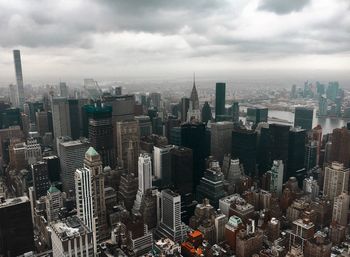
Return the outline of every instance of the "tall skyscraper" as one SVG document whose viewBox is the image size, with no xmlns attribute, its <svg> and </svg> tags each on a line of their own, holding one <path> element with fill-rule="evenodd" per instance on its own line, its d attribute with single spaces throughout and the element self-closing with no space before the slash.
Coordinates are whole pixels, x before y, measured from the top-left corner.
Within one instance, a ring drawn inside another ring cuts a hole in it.
<svg viewBox="0 0 350 257">
<path fill-rule="evenodd" d="M 268 122 L 268 108 L 260 107 L 256 107 L 252 108 L 247 108 L 247 116 L 246 121 L 248 122 L 252 122 L 254 126 L 255 125 L 259 124 L 261 122 Z"/>
<path fill-rule="evenodd" d="M 132 212 L 136 214 L 140 211 L 141 203 L 145 194 L 147 190 L 152 188 L 152 165 L 151 158 L 149 155 L 145 154 L 141 154 L 139 157 L 138 162 L 138 189 Z"/>
<path fill-rule="evenodd" d="M 325 167 L 324 176 L 323 194 L 330 200 L 333 201 L 335 197 L 339 196 L 341 193 L 348 190 L 349 176 L 349 169 L 345 167 L 342 163 L 334 162 L 333 162 Z"/>
<path fill-rule="evenodd" d="M 134 158 L 131 163 L 135 164 L 138 163 L 138 156 L 140 147 L 140 143 L 139 126 L 137 120 L 130 120 L 128 121 L 123 121 L 117 122 L 117 152 L 118 160 L 121 166 L 128 169 L 129 168 L 128 155 L 128 150 L 130 146 L 130 142 L 132 145 L 135 153 Z M 137 173 L 137 170 L 133 170 L 129 172 Z"/>
<path fill-rule="evenodd" d="M 348 217 L 349 211 L 350 197 L 347 193 L 343 192 L 340 195 L 334 198 L 333 212 L 332 216 L 332 220 L 343 226 L 347 226 L 348 224 Z"/>
<path fill-rule="evenodd" d="M 112 107 L 108 106 L 101 105 L 101 103 L 96 103 L 98 104 L 88 106 L 87 105 L 85 109 L 88 114 L 89 118 L 89 140 L 92 146 L 100 155 L 102 159 L 103 166 L 110 166 L 113 170 L 116 164 L 116 160 L 115 149 L 113 145 L 113 140 L 110 139 L 113 138 L 112 111 Z"/>
<path fill-rule="evenodd" d="M 239 122 L 239 103 L 238 101 L 234 101 L 232 104 L 232 121 L 236 124 L 240 123 Z"/>
<path fill-rule="evenodd" d="M 243 165 L 245 174 L 250 175 L 255 175 L 256 169 L 256 164 L 257 142 L 257 131 L 238 129 L 239 128 L 232 130 L 232 155 L 234 158 L 238 158 Z"/>
<path fill-rule="evenodd" d="M 22 109 L 23 108 L 24 100 L 24 87 L 22 70 L 21 59 L 20 50 L 13 50 L 14 63 L 15 67 L 16 78 L 17 86 L 17 97 L 16 106 Z"/>
<path fill-rule="evenodd" d="M 350 161 L 350 131 L 346 129 L 348 128 L 343 127 L 345 128 L 337 128 L 333 130 L 332 138 L 332 142 L 331 155 L 330 157 L 331 161 L 336 161 L 342 163 L 345 167 L 349 167 Z"/>
<path fill-rule="evenodd" d="M 67 84 L 64 82 L 60 82 L 59 85 L 59 93 L 61 97 L 68 97 L 69 95 L 68 96 L 68 91 Z"/>
<path fill-rule="evenodd" d="M 180 108 L 181 114 L 181 121 L 183 122 L 187 121 L 187 115 L 189 107 L 190 101 L 190 99 L 188 98 L 185 97 L 181 98 Z"/>
<path fill-rule="evenodd" d="M 153 151 L 153 160 L 154 174 L 155 178 L 160 180 L 162 185 L 167 185 L 171 184 L 172 179 L 171 168 L 171 151 L 176 146 L 170 145 L 166 145 L 168 146 L 154 146 Z"/>
<path fill-rule="evenodd" d="M 211 108 L 208 102 L 206 101 L 203 106 L 202 108 L 201 115 L 201 121 L 205 123 L 207 123 L 207 122 L 212 120 L 212 113 Z"/>
<path fill-rule="evenodd" d="M 193 85 L 191 93 L 190 100 L 192 103 L 192 108 L 195 110 L 199 110 L 199 100 L 197 91 L 195 81 L 195 77 L 194 75 L 193 81 Z"/>
<path fill-rule="evenodd" d="M 226 83 L 225 83 L 220 82 L 216 83 L 216 87 L 215 106 L 215 120 L 218 121 L 218 117 L 221 115 L 225 115 L 225 101 L 226 87 Z"/>
<path fill-rule="evenodd" d="M 318 143 L 317 141 L 313 140 L 306 145 L 305 160 L 305 165 L 306 171 L 308 171 L 312 169 L 318 165 L 317 159 Z"/>
<path fill-rule="evenodd" d="M 92 147 L 90 147 L 85 154 L 84 164 L 84 168 L 89 169 L 92 181 L 92 189 L 93 205 L 94 213 L 96 228 L 96 239 L 98 243 L 107 238 L 108 236 L 106 215 L 106 210 L 104 190 L 104 178 L 101 157 L 96 150 Z"/>
<path fill-rule="evenodd" d="M 3 200 L 5 201 L 0 202 L 0 232 L 0 255 L 5 256 L 11 257 L 20 255 L 30 251 L 34 251 L 34 237 L 32 219 L 30 202 L 28 197 L 20 197 Z"/>
<path fill-rule="evenodd" d="M 172 182 L 177 190 L 178 189 L 181 194 L 191 193 L 194 187 L 193 161 L 193 152 L 190 148 L 175 146 L 171 151 L 171 176 Z"/>
<path fill-rule="evenodd" d="M 217 122 L 211 124 L 211 155 L 215 157 L 221 164 L 222 162 L 225 154 L 231 153 L 232 144 L 231 146 L 232 138 L 233 122 Z"/>
<path fill-rule="evenodd" d="M 314 110 L 311 108 L 301 107 L 297 107 L 295 108 L 294 127 L 301 127 L 301 128 L 306 130 L 309 131 L 312 129 L 313 118 L 313 114 Z"/>
<path fill-rule="evenodd" d="M 270 171 L 269 172 L 271 175 L 270 190 L 271 192 L 275 192 L 280 196 L 282 195 L 282 191 L 284 172 L 284 168 L 283 161 L 279 160 L 274 160 L 273 163 L 273 165 Z"/>
<path fill-rule="evenodd" d="M 63 185 L 63 191 L 67 193 L 71 192 L 75 192 L 74 185 L 74 173 L 76 169 L 83 167 L 83 162 L 86 151 L 90 147 L 90 143 L 86 140 L 77 140 L 75 141 L 71 141 L 63 142 L 59 144 L 59 152 L 61 171 L 61 181 Z"/>
<path fill-rule="evenodd" d="M 289 130 L 288 152 L 288 157 L 287 170 L 286 179 L 293 176 L 298 178 L 304 167 L 305 154 L 306 132 L 306 130 L 298 128 L 293 128 Z M 301 178 L 301 182 L 304 178 Z"/>
<path fill-rule="evenodd" d="M 41 196 L 46 196 L 47 192 L 47 191 L 50 187 L 50 183 L 48 173 L 47 165 L 44 161 L 40 161 L 36 163 L 31 165 L 32 175 L 33 181 L 33 185 L 35 200 L 38 200 Z"/>
<path fill-rule="evenodd" d="M 52 99 L 51 108 L 52 106 L 53 131 L 55 139 L 62 136 L 71 136 L 71 129 L 70 118 L 69 107 L 67 99 L 62 97 L 56 97 Z"/>
<path fill-rule="evenodd" d="M 187 230 L 186 226 L 181 221 L 181 196 L 174 192 L 169 189 L 166 189 L 161 191 L 160 195 L 161 207 L 160 213 L 161 217 L 157 231 L 158 235 L 162 238 L 169 238 L 175 242 L 179 242 L 184 240 L 186 236 Z"/>
</svg>

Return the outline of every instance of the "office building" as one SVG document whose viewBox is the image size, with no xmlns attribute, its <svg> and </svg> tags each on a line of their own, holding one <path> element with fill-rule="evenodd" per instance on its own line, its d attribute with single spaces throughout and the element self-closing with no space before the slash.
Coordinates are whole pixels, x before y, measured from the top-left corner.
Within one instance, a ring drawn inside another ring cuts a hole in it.
<svg viewBox="0 0 350 257">
<path fill-rule="evenodd" d="M 190 97 L 190 102 L 192 102 L 192 108 L 195 110 L 199 110 L 199 100 L 197 91 L 195 83 L 195 76 L 193 79 L 193 85 Z M 188 120 L 188 117 L 187 118 Z"/>
<path fill-rule="evenodd" d="M 225 102 L 226 88 L 226 83 L 219 82 L 217 83 L 216 83 L 215 102 L 215 120 L 218 121 L 219 117 L 226 114 L 225 106 Z"/>
<path fill-rule="evenodd" d="M 334 198 L 333 212 L 332 217 L 332 221 L 342 226 L 347 226 L 348 224 L 348 217 L 349 211 L 350 197 L 347 193 L 343 192 L 342 193 Z"/>
<path fill-rule="evenodd" d="M 232 130 L 232 154 L 231 152 L 233 158 L 238 158 L 242 164 L 244 168 L 244 173 L 251 176 L 255 175 L 256 169 L 256 165 L 257 159 L 256 161 L 257 147 L 257 132 L 251 130 L 247 130 L 236 128 Z"/>
<path fill-rule="evenodd" d="M 230 247 L 230 248 L 235 250 L 236 248 L 236 240 L 238 232 L 238 231 L 244 227 L 244 225 L 241 219 L 238 217 L 234 215 L 231 215 L 226 225 L 225 226 L 225 236 L 224 236 L 227 243 Z"/>
<path fill-rule="evenodd" d="M 132 212 L 136 214 L 140 211 L 141 203 L 146 192 L 148 190 L 152 188 L 152 165 L 151 158 L 149 155 L 145 154 L 140 154 L 139 158 L 138 159 L 138 189 Z"/>
<path fill-rule="evenodd" d="M 180 107 L 181 115 L 181 122 L 186 122 L 187 120 L 187 115 L 190 103 L 190 99 L 185 97 L 184 97 L 182 98 L 181 99 Z"/>
<path fill-rule="evenodd" d="M 218 164 L 217 165 L 209 168 L 204 172 L 204 177 L 200 180 L 200 184 L 197 186 L 196 190 L 196 194 L 198 202 L 202 202 L 205 198 L 209 199 L 211 204 L 217 209 L 219 206 L 219 200 L 227 195 L 224 189 L 224 177 Z"/>
<path fill-rule="evenodd" d="M 270 177 L 271 177 L 270 186 L 270 192 L 274 192 L 277 193 L 278 197 L 282 195 L 282 191 L 284 172 L 284 168 L 283 161 L 279 160 L 274 160 L 273 163 L 273 165 L 270 171 L 267 172 L 271 174 Z"/>
<path fill-rule="evenodd" d="M 121 175 L 119 188 L 118 195 L 119 202 L 122 202 L 125 207 L 126 210 L 131 211 L 132 207 L 133 207 L 136 196 L 138 189 L 138 177 L 133 173 L 127 172 Z"/>
<path fill-rule="evenodd" d="M 319 150 L 318 142 L 314 140 L 311 141 L 306 144 L 305 160 L 304 165 L 305 165 L 306 171 L 312 170 L 314 168 L 318 165 L 318 148 Z"/>
<path fill-rule="evenodd" d="M 225 154 L 231 153 L 231 149 L 232 147 L 231 143 L 232 141 L 232 137 L 233 123 L 231 122 L 223 121 L 225 122 L 220 122 L 212 123 L 211 126 L 211 155 L 217 160 L 221 163 L 222 163 Z"/>
<path fill-rule="evenodd" d="M 93 241 L 93 234 L 91 230 L 76 216 L 72 216 L 62 220 L 60 220 L 50 224 L 52 231 L 51 235 L 52 247 L 52 257 L 60 257 L 64 256 L 75 257 L 82 256 L 91 257 L 96 256 Z"/>
<path fill-rule="evenodd" d="M 187 226 L 181 222 L 181 196 L 174 192 L 169 189 L 161 190 L 160 197 L 161 205 L 159 225 L 157 229 L 157 234 L 162 238 L 170 238 L 172 241 L 177 242 L 184 241 L 188 230 Z"/>
<path fill-rule="evenodd" d="M 312 129 L 313 119 L 313 114 L 314 110 L 312 108 L 300 107 L 296 107 L 295 110 L 294 123 L 294 127 L 301 127 L 301 128 L 306 130 L 309 131 Z"/>
<path fill-rule="evenodd" d="M 80 138 L 81 136 L 81 121 L 80 123 L 81 115 L 81 105 L 79 104 L 80 100 L 76 99 L 68 99 L 69 118 L 70 130 L 70 134 L 69 134 L 73 140 L 76 140 Z"/>
<path fill-rule="evenodd" d="M 13 257 L 23 254 L 30 251 L 34 251 L 34 237 L 33 230 L 32 217 L 30 203 L 28 197 L 22 196 L 24 197 L 13 198 L 4 200 L 2 199 L 0 203 L 0 232 L 0 255 L 4 256 Z"/>
<path fill-rule="evenodd" d="M 31 165 L 32 176 L 33 180 L 33 185 L 35 200 L 38 200 L 41 196 L 46 196 L 47 192 L 47 191 L 50 187 L 50 183 L 48 173 L 47 165 L 44 161 L 40 161 L 36 163 Z"/>
<path fill-rule="evenodd" d="M 193 153 L 192 149 L 184 147 L 180 147 L 176 146 L 171 151 L 171 176 L 172 182 L 177 190 L 178 189 L 181 194 L 184 194 L 193 192 L 194 187 L 193 164 Z"/>
<path fill-rule="evenodd" d="M 327 235 L 323 232 L 320 231 L 316 232 L 313 238 L 307 241 L 304 247 L 304 256 L 307 257 L 315 257 L 313 256 L 322 257 L 327 257 L 331 256 L 331 249 L 332 245 L 331 241 L 327 238 Z"/>
<path fill-rule="evenodd" d="M 348 190 L 349 178 L 349 169 L 345 167 L 342 163 L 335 162 L 331 162 L 333 163 L 329 164 L 325 167 L 324 174 L 323 194 L 331 201 L 333 201 L 335 197 L 339 196 L 341 193 Z"/>
<path fill-rule="evenodd" d="M 60 161 L 58 157 L 54 155 L 50 155 L 52 156 L 47 156 L 43 157 L 43 161 L 47 164 L 48 176 L 51 183 L 57 182 L 60 181 L 60 170 L 61 172 L 60 165 Z"/>
<path fill-rule="evenodd" d="M 150 117 L 145 115 L 141 115 L 143 116 L 135 116 L 135 120 L 137 120 L 139 127 L 140 137 L 148 136 L 152 135 L 152 123 Z"/>
<path fill-rule="evenodd" d="M 67 84 L 64 82 L 60 82 L 59 85 L 59 93 L 60 97 L 65 97 L 67 98 L 69 96 Z"/>
<path fill-rule="evenodd" d="M 134 158 L 131 162 L 135 164 L 138 163 L 138 157 L 139 155 L 140 143 L 139 126 L 137 120 L 131 120 L 127 121 L 123 121 L 117 122 L 117 154 L 120 165 L 127 169 L 133 168 L 128 166 L 129 164 L 127 156 L 128 154 L 128 149 L 131 143 L 135 153 L 133 157 Z M 137 173 L 137 169 L 133 170 L 130 170 L 130 172 Z"/>
<path fill-rule="evenodd" d="M 345 128 L 338 128 L 333 130 L 332 137 L 332 141 L 331 139 L 332 144 L 331 153 L 330 157 L 331 161 L 336 161 L 342 163 L 346 168 L 349 167 L 350 157 L 350 131 L 346 129 L 348 128 L 343 127 Z"/>
<path fill-rule="evenodd" d="M 238 124 L 239 122 L 239 114 L 240 116 L 239 107 L 239 102 L 235 101 L 232 104 L 231 108 L 232 114 L 232 120 L 234 124 Z"/>
<path fill-rule="evenodd" d="M 46 111 L 40 111 L 35 113 L 36 117 L 36 123 L 37 129 L 41 137 L 45 135 L 45 133 L 49 132 L 48 115 Z"/>
<path fill-rule="evenodd" d="M 52 184 L 51 187 L 47 190 L 47 194 L 45 199 L 46 211 L 47 219 L 48 223 L 55 221 L 59 219 L 59 213 L 61 209 L 62 207 L 63 209 L 63 195 L 61 191 L 54 186 Z"/>
<path fill-rule="evenodd" d="M 85 106 L 85 110 L 88 116 L 88 135 L 91 146 L 99 153 L 102 159 L 103 167 L 108 166 L 113 169 L 116 165 L 116 159 L 115 150 L 112 139 L 113 137 L 112 112 L 112 108 L 109 106 L 105 106 L 100 103 L 97 103 L 94 105 Z"/>
<path fill-rule="evenodd" d="M 22 130 L 23 129 L 22 116 L 19 108 L 8 108 L 0 112 L 0 124 L 2 129 L 9 128 L 13 126 L 20 126 Z"/>
<path fill-rule="evenodd" d="M 160 180 L 162 185 L 167 185 L 171 184 L 172 180 L 171 159 L 171 151 L 176 147 L 172 145 L 168 145 L 166 146 L 160 146 L 158 147 L 154 146 L 153 155 L 153 172 L 155 179 L 159 179 Z"/>
<path fill-rule="evenodd" d="M 308 194 L 310 194 L 311 199 L 314 200 L 319 196 L 319 187 L 317 179 L 316 181 L 312 176 L 308 178 L 306 178 L 304 179 L 303 184 L 303 191 Z"/>
<path fill-rule="evenodd" d="M 38 144 L 36 139 L 32 138 L 30 138 L 27 141 L 26 145 L 25 143 L 25 158 L 29 165 L 35 164 L 37 162 L 42 160 L 42 153 L 40 144 Z"/>
<path fill-rule="evenodd" d="M 206 100 L 202 108 L 201 115 L 201 121 L 207 124 L 208 122 L 212 120 L 212 111 L 210 106 L 208 102 Z"/>
<path fill-rule="evenodd" d="M 268 122 L 268 110 L 267 108 L 259 107 L 256 107 L 252 108 L 247 108 L 247 115 L 246 120 L 247 122 L 251 122 L 254 125 L 256 125 L 260 123 L 261 122 Z"/>
<path fill-rule="evenodd" d="M 157 108 L 157 110 L 160 110 L 161 104 L 161 94 L 157 92 L 153 92 L 149 94 L 149 97 L 153 105 L 153 106 Z"/>
<path fill-rule="evenodd" d="M 61 171 L 61 181 L 63 185 L 63 191 L 67 193 L 71 192 L 75 192 L 74 183 L 74 173 L 76 169 L 83 167 L 83 163 L 84 157 L 86 152 L 90 146 L 90 143 L 85 139 L 80 140 L 68 141 L 59 143 L 59 152 Z"/>
<path fill-rule="evenodd" d="M 236 240 L 236 247 L 235 252 L 237 256 L 238 257 L 250 257 L 258 253 L 263 247 L 263 232 L 259 230 L 256 229 L 254 220 L 249 220 L 249 224 L 246 227 L 246 229 L 242 229 L 238 232 Z"/>
<path fill-rule="evenodd" d="M 300 174 L 302 169 L 304 168 L 305 154 L 306 131 L 306 130 L 298 128 L 291 128 L 289 132 L 288 151 L 288 157 L 287 170 L 286 179 L 293 176 L 298 178 Z M 301 181 L 304 179 L 302 176 Z"/>
<path fill-rule="evenodd" d="M 24 95 L 24 86 L 23 79 L 22 68 L 21 59 L 20 50 L 13 50 L 13 54 L 14 60 L 15 69 L 17 88 L 17 96 L 15 106 L 16 106 L 22 109 L 23 108 L 24 100 L 25 100 Z"/>
<path fill-rule="evenodd" d="M 53 97 L 52 100 L 51 106 L 52 110 L 53 130 L 54 136 L 55 139 L 62 136 L 71 136 L 71 129 L 70 118 L 69 105 L 67 99 L 63 97 Z"/>
</svg>

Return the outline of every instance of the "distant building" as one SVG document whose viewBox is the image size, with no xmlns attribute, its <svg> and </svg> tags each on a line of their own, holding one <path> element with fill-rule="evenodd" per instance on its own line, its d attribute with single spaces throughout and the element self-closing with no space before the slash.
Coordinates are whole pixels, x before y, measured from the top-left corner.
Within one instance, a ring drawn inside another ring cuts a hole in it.
<svg viewBox="0 0 350 257">
<path fill-rule="evenodd" d="M 45 162 L 41 161 L 31 165 L 32 174 L 33 182 L 34 195 L 36 200 L 43 196 L 46 196 L 47 192 L 47 191 L 50 187 L 50 183 L 48 173 L 47 165 Z"/>
<path fill-rule="evenodd" d="M 215 105 L 215 120 L 217 121 L 219 116 L 224 115 L 225 115 L 225 103 L 226 87 L 226 83 L 218 82 L 217 84 L 216 82 L 216 86 Z"/>
<path fill-rule="evenodd" d="M 215 157 L 221 164 L 222 162 L 225 154 L 231 153 L 232 144 L 231 146 L 232 137 L 233 123 L 231 122 L 218 122 L 216 123 L 212 123 L 211 126 L 211 155 Z"/>
<path fill-rule="evenodd" d="M 22 70 L 21 59 L 20 50 L 13 50 L 14 63 L 15 67 L 16 78 L 17 86 L 17 91 L 16 89 L 17 96 L 15 106 L 20 107 L 18 108 L 23 108 L 24 100 L 25 100 L 24 95 L 24 87 Z"/>
<path fill-rule="evenodd" d="M 62 136 L 71 136 L 71 129 L 70 118 L 69 105 L 67 99 L 68 98 L 60 97 L 53 97 L 52 100 L 51 106 L 52 110 L 53 128 L 54 137 L 55 139 Z"/>
<path fill-rule="evenodd" d="M 247 108 L 247 114 L 246 121 L 248 122 L 252 122 L 254 126 L 255 125 L 259 124 L 261 122 L 268 122 L 268 109 L 266 108 L 260 107 L 256 107 L 254 108 Z"/>
<path fill-rule="evenodd" d="M 302 107 L 297 107 L 295 108 L 294 127 L 301 127 L 301 128 L 306 130 L 309 131 L 312 129 L 313 121 L 313 114 L 314 110 L 310 108 Z"/>
<path fill-rule="evenodd" d="M 332 145 L 330 157 L 331 161 L 336 161 L 342 163 L 346 168 L 349 167 L 350 161 L 350 131 L 346 129 L 348 128 L 343 127 L 345 128 L 338 128 L 333 130 L 331 144 L 332 142 Z"/>
</svg>

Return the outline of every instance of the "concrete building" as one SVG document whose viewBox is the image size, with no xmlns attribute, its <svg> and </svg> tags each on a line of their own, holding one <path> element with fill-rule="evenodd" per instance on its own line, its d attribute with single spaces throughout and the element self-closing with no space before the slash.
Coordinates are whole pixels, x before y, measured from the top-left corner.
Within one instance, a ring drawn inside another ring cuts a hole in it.
<svg viewBox="0 0 350 257">
<path fill-rule="evenodd" d="M 173 145 L 169 145 L 165 146 L 154 146 L 153 155 L 153 173 L 155 177 L 155 179 L 159 179 L 160 180 L 162 185 L 168 185 L 170 184 L 172 180 L 171 167 L 171 151 L 176 147 Z"/>
<path fill-rule="evenodd" d="M 27 161 L 29 166 L 37 162 L 42 160 L 42 153 L 40 144 L 38 144 L 36 139 L 33 138 L 29 138 L 25 146 L 25 158 Z"/>
<path fill-rule="evenodd" d="M 54 186 L 53 185 L 47 190 L 47 195 L 45 199 L 46 210 L 47 218 L 48 223 L 55 221 L 59 219 L 59 215 L 58 215 L 60 210 L 63 206 L 63 195 L 61 191 Z"/>
<path fill-rule="evenodd" d="M 46 196 L 47 192 L 50 187 L 50 183 L 48 173 L 47 165 L 45 162 L 41 161 L 31 165 L 32 176 L 33 180 L 33 187 L 35 200 L 38 200 L 41 196 Z"/>
<path fill-rule="evenodd" d="M 343 226 L 347 226 L 348 224 L 348 217 L 349 211 L 350 197 L 347 193 L 344 192 L 337 196 L 334 198 L 333 212 L 332 215 L 332 221 L 337 223 Z"/>
<path fill-rule="evenodd" d="M 284 168 L 283 161 L 281 160 L 274 160 L 273 165 L 270 171 L 267 172 L 271 174 L 270 191 L 272 192 L 276 192 L 280 197 L 282 194 L 282 188 L 283 184 Z"/>
<path fill-rule="evenodd" d="M 135 164 L 138 163 L 138 158 L 140 146 L 140 135 L 138 122 L 135 120 L 129 120 L 127 121 L 123 121 L 117 122 L 116 126 L 117 136 L 117 152 L 118 160 L 120 165 L 127 169 L 136 169 L 129 171 L 136 173 L 137 169 L 129 167 L 128 157 L 127 159 L 128 153 L 128 149 L 130 146 L 130 141 L 132 144 L 132 146 L 135 152 L 134 158 L 130 162 Z"/>
<path fill-rule="evenodd" d="M 215 157 L 221 164 L 223 160 L 226 153 L 227 154 L 231 153 L 231 147 L 233 123 L 231 122 L 225 121 L 221 121 L 223 122 L 219 122 L 213 123 L 211 125 L 211 155 Z"/>
<path fill-rule="evenodd" d="M 329 200 L 333 201 L 335 196 L 336 197 L 339 195 L 343 192 L 348 190 L 349 178 L 349 169 L 345 167 L 342 163 L 334 162 L 333 162 L 325 167 L 324 176 L 323 193 Z"/>
<path fill-rule="evenodd" d="M 52 257 L 80 257 L 82 256 L 87 257 L 91 257 L 95 256 L 93 241 L 93 235 L 91 230 L 87 227 L 84 224 L 77 216 L 72 216 L 62 220 L 51 223 L 51 227 L 52 231 L 51 235 L 52 247 Z"/>
<path fill-rule="evenodd" d="M 160 214 L 160 218 L 159 225 L 157 229 L 157 233 L 159 237 L 170 238 L 172 241 L 177 242 L 183 241 L 186 237 L 188 229 L 186 225 L 181 222 L 181 196 L 168 189 L 166 189 L 161 191 L 160 196 L 161 205 Z"/>
<path fill-rule="evenodd" d="M 71 136 L 71 129 L 70 118 L 69 105 L 66 97 L 56 97 L 52 99 L 51 107 L 52 109 L 52 114 L 53 128 L 54 138 L 57 139 L 58 137 L 65 136 Z"/>
<path fill-rule="evenodd" d="M 90 146 L 90 143 L 85 139 L 80 140 L 70 141 L 59 143 L 59 152 L 61 171 L 61 181 L 63 185 L 63 191 L 67 193 L 71 192 L 75 192 L 74 181 L 74 173 L 76 169 L 83 167 L 83 163 L 86 152 Z"/>
<path fill-rule="evenodd" d="M 15 106 L 20 107 L 21 109 L 23 108 L 24 100 L 25 100 L 24 95 L 23 77 L 22 70 L 21 59 L 20 50 L 13 50 L 13 54 L 14 60 L 15 70 L 17 86 L 16 94 L 17 96 L 15 104 Z"/>
</svg>

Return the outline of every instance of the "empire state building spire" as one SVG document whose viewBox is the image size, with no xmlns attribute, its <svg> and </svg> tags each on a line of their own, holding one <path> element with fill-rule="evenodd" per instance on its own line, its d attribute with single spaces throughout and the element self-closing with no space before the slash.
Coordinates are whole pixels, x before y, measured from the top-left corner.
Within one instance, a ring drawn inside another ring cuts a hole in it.
<svg viewBox="0 0 350 257">
<path fill-rule="evenodd" d="M 193 76 L 193 86 L 190 98 L 191 102 L 192 102 L 192 106 L 194 110 L 198 110 L 199 108 L 199 103 L 198 94 L 196 89 L 195 80 L 195 73 Z"/>
</svg>

